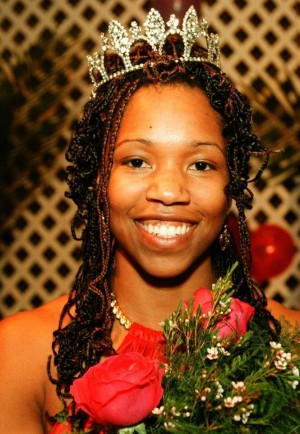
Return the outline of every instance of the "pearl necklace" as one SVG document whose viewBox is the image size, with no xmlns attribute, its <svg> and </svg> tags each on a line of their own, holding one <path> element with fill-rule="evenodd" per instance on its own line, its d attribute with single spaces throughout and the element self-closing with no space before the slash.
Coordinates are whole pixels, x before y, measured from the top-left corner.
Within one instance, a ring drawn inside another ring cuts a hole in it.
<svg viewBox="0 0 300 434">
<path fill-rule="evenodd" d="M 116 299 L 115 298 L 114 294 L 112 294 L 113 300 L 112 300 L 110 305 L 112 309 L 112 313 L 113 313 L 115 317 L 126 330 L 129 330 L 132 324 L 132 323 L 124 314 L 118 304 Z"/>
</svg>

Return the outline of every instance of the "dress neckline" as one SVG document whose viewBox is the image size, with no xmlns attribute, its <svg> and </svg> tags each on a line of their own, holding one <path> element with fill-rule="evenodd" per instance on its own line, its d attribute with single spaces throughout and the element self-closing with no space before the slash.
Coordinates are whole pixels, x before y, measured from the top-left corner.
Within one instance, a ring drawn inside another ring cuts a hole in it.
<svg viewBox="0 0 300 434">
<path fill-rule="evenodd" d="M 137 352 L 143 355 L 148 358 L 158 359 L 163 362 L 165 358 L 164 355 L 165 341 L 164 336 L 162 331 L 150 329 L 141 325 L 133 322 L 127 334 L 121 343 L 116 350 L 118 354 L 126 352 Z"/>
</svg>

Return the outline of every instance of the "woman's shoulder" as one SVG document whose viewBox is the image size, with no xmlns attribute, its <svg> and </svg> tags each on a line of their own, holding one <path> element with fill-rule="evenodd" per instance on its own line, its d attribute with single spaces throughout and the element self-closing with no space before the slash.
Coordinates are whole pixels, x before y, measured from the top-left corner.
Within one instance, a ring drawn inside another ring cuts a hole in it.
<svg viewBox="0 0 300 434">
<path fill-rule="evenodd" d="M 53 331 L 57 328 L 61 311 L 67 299 L 65 295 L 38 308 L 31 311 L 17 313 L 5 319 L 0 322 L 0 345 L 1 349 L 0 366 L 0 405 L 2 414 L 0 420 L 0 433 L 9 422 L 11 433 L 23 432 L 23 427 L 26 426 L 26 432 L 43 433 L 45 396 L 48 382 L 47 367 L 47 361 L 50 354 L 53 337 Z"/>
<path fill-rule="evenodd" d="M 9 334 L 10 339 L 17 338 L 23 336 L 27 342 L 31 338 L 35 337 L 38 339 L 42 339 L 46 337 L 41 333 L 47 331 L 52 333 L 55 328 L 57 328 L 58 323 L 62 309 L 67 300 L 67 296 L 63 296 L 49 302 L 38 308 L 29 311 L 25 311 L 14 314 L 6 318 L 0 322 L 0 334 L 1 338 Z"/>
<path fill-rule="evenodd" d="M 300 311 L 296 310 L 290 309 L 272 299 L 268 299 L 268 301 L 267 308 L 270 312 L 276 319 L 280 321 L 284 320 L 288 321 L 291 325 L 300 327 Z"/>
<path fill-rule="evenodd" d="M 35 366 L 35 370 L 39 364 L 45 364 L 45 359 L 51 351 L 51 345 L 53 338 L 53 331 L 57 329 L 60 316 L 63 307 L 67 299 L 67 296 L 63 296 L 38 308 L 28 311 L 20 312 L 10 316 L 0 322 L 0 338 L 1 356 L 0 369 L 4 367 L 13 369 L 27 369 L 29 374 L 31 371 L 31 367 Z"/>
</svg>

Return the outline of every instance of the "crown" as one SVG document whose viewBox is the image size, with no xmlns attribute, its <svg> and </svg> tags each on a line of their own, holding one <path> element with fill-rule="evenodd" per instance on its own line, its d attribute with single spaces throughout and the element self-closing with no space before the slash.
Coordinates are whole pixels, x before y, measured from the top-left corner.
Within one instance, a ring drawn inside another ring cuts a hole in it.
<svg viewBox="0 0 300 434">
<path fill-rule="evenodd" d="M 181 30 L 179 27 L 179 20 L 173 13 L 170 17 L 168 21 L 165 23 L 160 13 L 156 10 L 152 8 L 147 15 L 144 25 L 144 33 L 136 21 L 132 21 L 128 32 L 117 20 L 113 20 L 109 23 L 108 30 L 108 35 L 101 33 L 100 38 L 100 53 L 95 52 L 93 57 L 88 55 L 89 69 L 89 73 L 93 84 L 96 89 L 103 84 L 116 77 L 143 68 L 145 63 L 132 64 L 130 56 L 130 52 L 135 44 L 141 41 L 145 41 L 151 46 L 152 50 L 162 55 L 165 42 L 169 35 L 181 35 L 183 43 L 183 55 L 175 61 L 188 62 L 207 62 L 219 66 L 220 57 L 219 40 L 218 34 L 208 33 L 208 21 L 204 18 L 199 22 L 195 8 L 191 6 L 184 16 Z M 114 52 L 122 59 L 124 68 L 109 74 L 106 69 L 105 64 L 105 54 L 109 51 Z M 191 56 L 192 47 L 199 37 L 203 37 L 206 41 L 207 52 L 202 56 L 195 57 Z"/>
</svg>

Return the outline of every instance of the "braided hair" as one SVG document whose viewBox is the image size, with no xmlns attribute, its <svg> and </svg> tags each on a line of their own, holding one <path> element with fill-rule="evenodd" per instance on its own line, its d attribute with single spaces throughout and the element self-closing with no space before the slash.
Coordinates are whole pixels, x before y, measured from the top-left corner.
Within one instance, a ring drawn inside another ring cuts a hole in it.
<svg viewBox="0 0 300 434">
<path fill-rule="evenodd" d="M 184 62 L 176 60 L 181 56 L 183 45 L 179 37 L 173 36 L 168 38 L 163 55 L 159 56 L 144 42 L 135 47 L 131 55 L 132 64 L 145 63 L 143 70 L 136 70 L 112 79 L 97 89 L 95 96 L 86 103 L 82 119 L 77 123 L 65 157 L 72 164 L 67 168 L 68 197 L 74 201 L 78 208 L 72 224 L 72 233 L 74 238 L 81 241 L 82 262 L 67 302 L 63 310 L 58 328 L 54 333 L 53 349 L 55 366 L 57 371 L 57 379 L 52 379 L 49 360 L 49 378 L 56 384 L 58 397 L 65 403 L 66 398 L 71 398 L 70 387 L 75 379 L 82 376 L 88 368 L 99 362 L 100 358 L 114 353 L 111 337 L 113 321 L 110 305 L 111 299 L 110 281 L 113 269 L 113 249 L 114 241 L 109 229 L 109 203 L 107 193 L 115 142 L 122 117 L 127 104 L 131 97 L 139 88 L 156 84 L 164 85 L 181 84 L 202 89 L 208 98 L 213 109 L 222 116 L 223 134 L 227 142 L 227 160 L 230 176 L 230 180 L 226 188 L 228 195 L 236 202 L 240 240 L 240 251 L 239 255 L 232 239 L 225 255 L 216 240 L 212 247 L 212 261 L 218 275 L 222 277 L 235 262 L 240 262 L 233 275 L 235 291 L 234 296 L 255 306 L 255 321 L 260 323 L 270 335 L 279 334 L 280 328 L 279 324 L 265 308 L 267 299 L 250 277 L 249 270 L 251 259 L 250 243 L 245 216 L 245 210 L 250 209 L 253 195 L 248 185 L 250 181 L 255 181 L 260 177 L 267 163 L 268 153 L 252 131 L 251 111 L 247 98 L 238 91 L 233 84 L 219 68 L 208 63 Z M 261 167 L 254 179 L 250 180 L 249 169 L 249 162 L 252 155 L 259 155 L 264 159 Z M 106 69 L 111 73 L 122 68 L 121 61 L 115 54 L 107 59 Z M 192 55 L 201 55 L 201 48 L 194 45 Z M 63 325 L 63 319 L 70 316 L 67 326 Z"/>
</svg>

